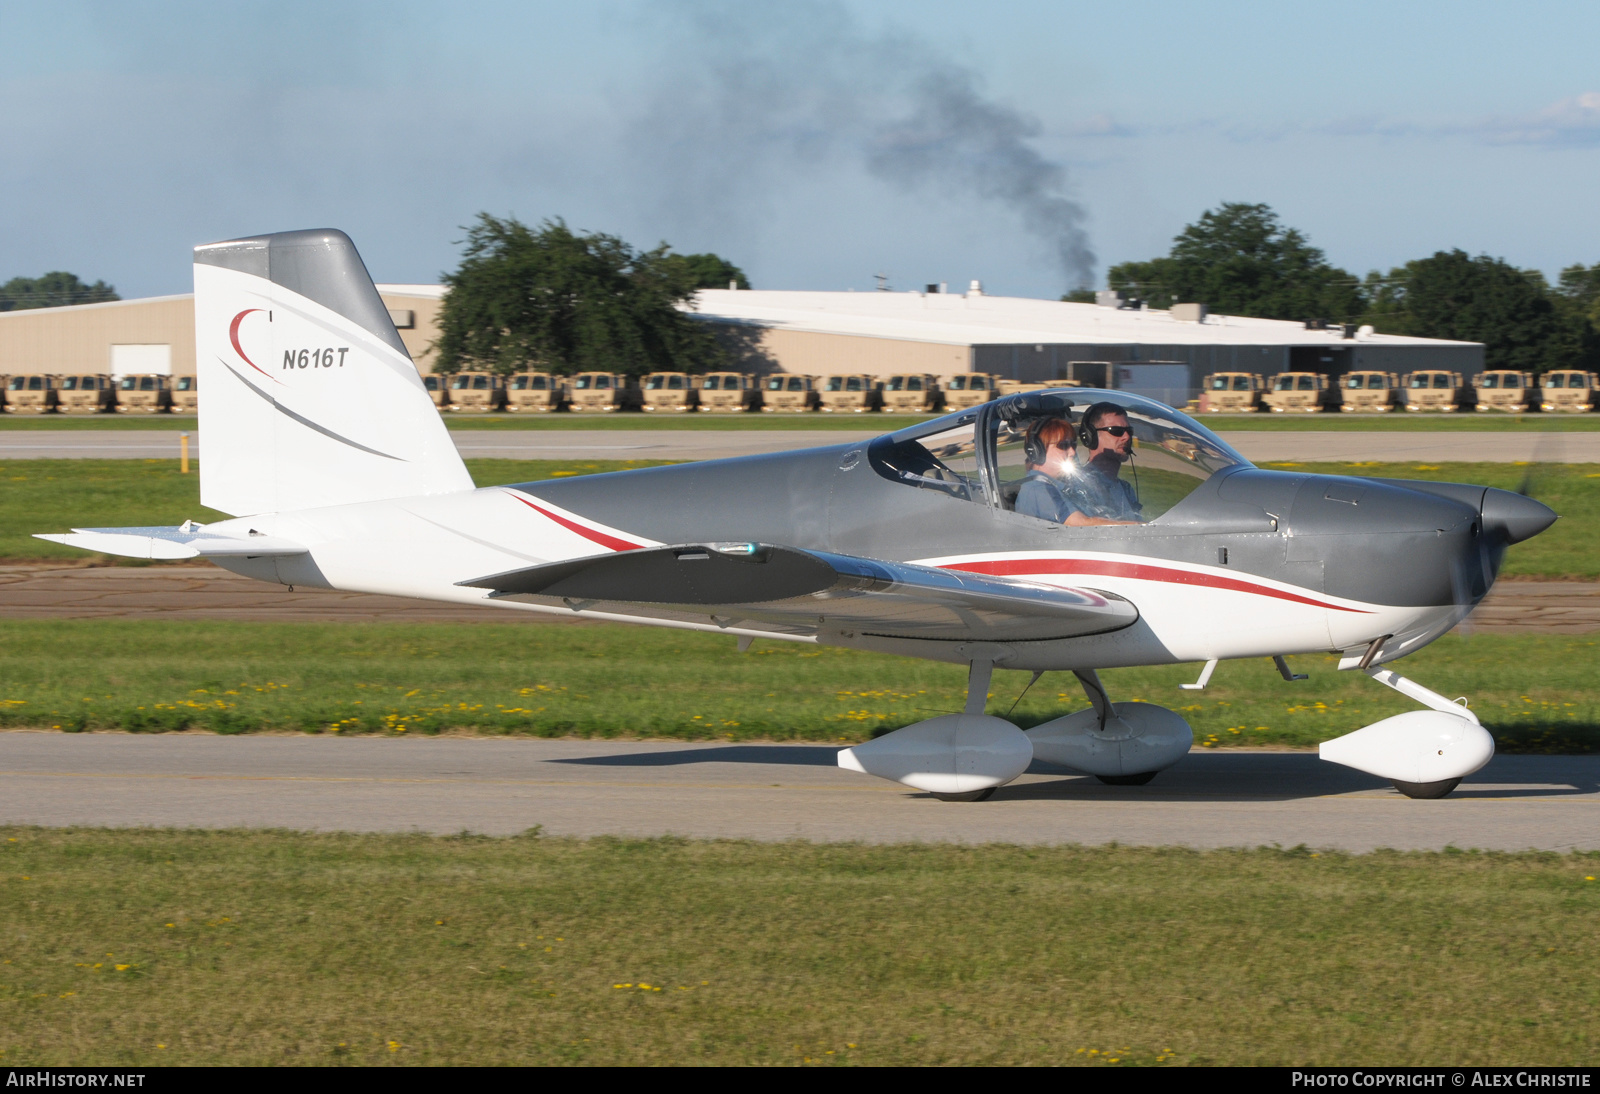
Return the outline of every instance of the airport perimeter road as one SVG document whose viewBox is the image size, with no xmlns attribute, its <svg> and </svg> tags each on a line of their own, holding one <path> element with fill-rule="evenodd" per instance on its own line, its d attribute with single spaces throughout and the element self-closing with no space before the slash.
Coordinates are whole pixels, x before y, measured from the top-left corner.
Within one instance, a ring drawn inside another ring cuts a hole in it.
<svg viewBox="0 0 1600 1094">
<path fill-rule="evenodd" d="M 1251 461 L 1336 461 L 1513 462 L 1535 460 L 1576 463 L 1600 463 L 1600 432 L 1539 433 L 1483 432 L 1329 432 L 1287 431 L 1225 432 L 1221 435 Z M 859 441 L 877 435 L 874 431 L 808 430 L 531 430 L 452 431 L 451 437 L 466 458 L 545 459 L 645 459 L 690 460 L 740 456 Z M 0 458 L 176 458 L 179 453 L 179 433 L 140 431 L 0 431 Z M 202 455 L 197 435 L 191 435 L 192 454 Z"/>
<path fill-rule="evenodd" d="M 296 589 L 255 581 L 212 566 L 95 567 L 29 564 L 0 566 L 0 619 L 86 618 L 205 619 L 281 622 L 525 622 L 582 626 L 595 624 L 565 616 L 516 612 L 510 609 L 315 589 Z M 1483 633 L 1585 634 L 1600 631 L 1600 582 L 1553 582 L 1501 581 L 1470 617 L 1472 627 Z"/>
<path fill-rule="evenodd" d="M 60 826 L 261 827 L 322 830 L 516 833 L 538 825 L 550 836 L 655 836 L 884 842 L 923 841 L 1179 845 L 1201 848 L 1279 844 L 1348 850 L 1466 848 L 1563 850 L 1600 848 L 1600 757 L 1500 756 L 1446 800 L 1410 801 L 1375 779 L 1300 753 L 1195 752 L 1144 788 L 1108 787 L 1091 778 L 1043 768 L 1025 775 L 984 803 L 944 803 L 897 785 L 837 769 L 834 747 L 442 738 L 438 739 L 13 733 L 0 734 L 0 822 Z"/>
</svg>

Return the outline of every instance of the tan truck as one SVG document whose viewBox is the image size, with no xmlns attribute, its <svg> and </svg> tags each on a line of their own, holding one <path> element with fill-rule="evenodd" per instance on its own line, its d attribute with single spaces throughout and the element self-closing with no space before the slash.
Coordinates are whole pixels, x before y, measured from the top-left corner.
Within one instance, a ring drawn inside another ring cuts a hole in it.
<svg viewBox="0 0 1600 1094">
<path fill-rule="evenodd" d="M 122 376 L 117 385 L 115 409 L 117 413 L 161 413 L 169 411 L 171 405 L 170 376 L 158 374 L 130 374 Z"/>
<path fill-rule="evenodd" d="M 1533 374 L 1511 370 L 1485 370 L 1476 379 L 1477 411 L 1500 411 L 1524 414 L 1528 410 L 1534 387 Z"/>
<path fill-rule="evenodd" d="M 513 412 L 552 412 L 557 410 L 564 400 L 565 386 L 561 378 L 542 371 L 517 372 L 506 379 L 505 410 Z"/>
<path fill-rule="evenodd" d="M 883 410 L 887 413 L 936 413 L 941 407 L 941 394 L 936 376 L 929 374 L 895 374 L 888 377 L 883 386 L 882 397 Z"/>
<path fill-rule="evenodd" d="M 682 372 L 651 372 L 644 377 L 641 386 L 641 409 L 645 412 L 688 412 L 695 406 L 694 377 Z"/>
<path fill-rule="evenodd" d="M 970 408 L 995 398 L 998 390 L 997 378 L 991 374 L 975 373 L 963 373 L 949 376 L 942 383 L 945 406 L 947 410 L 957 410 Z"/>
<path fill-rule="evenodd" d="M 1304 372 L 1285 372 L 1273 376 L 1271 388 L 1263 393 L 1262 400 L 1271 412 L 1304 412 L 1315 413 L 1320 411 L 1328 388 L 1328 378 L 1323 374 Z"/>
<path fill-rule="evenodd" d="M 1002 396 L 1019 392 L 1038 391 L 1083 386 L 1079 382 L 1071 380 L 1062 380 L 1051 382 L 1024 382 L 1007 379 L 997 379 L 996 384 L 996 394 Z"/>
<path fill-rule="evenodd" d="M 1397 375 L 1378 371 L 1363 370 L 1347 373 L 1341 382 L 1341 412 L 1372 413 L 1383 413 L 1391 411 L 1400 397 L 1399 379 Z"/>
<path fill-rule="evenodd" d="M 23 414 L 44 413 L 54 410 L 57 396 L 56 387 L 57 376 L 45 374 L 10 375 L 6 385 L 6 412 Z"/>
<path fill-rule="evenodd" d="M 433 374 L 421 376 L 425 389 L 436 408 L 442 410 L 446 402 L 448 375 Z"/>
<path fill-rule="evenodd" d="M 198 376 L 178 376 L 173 379 L 171 394 L 171 411 L 176 414 L 191 415 L 198 413 Z"/>
<path fill-rule="evenodd" d="M 1199 412 L 1237 413 L 1258 411 L 1261 406 L 1261 397 L 1267 388 L 1262 375 L 1239 372 L 1224 372 L 1205 376 L 1202 381 L 1198 405 Z"/>
<path fill-rule="evenodd" d="M 767 412 L 809 412 L 817 408 L 819 403 L 816 379 L 808 375 L 776 374 L 766 378 L 762 391 L 762 411 Z"/>
<path fill-rule="evenodd" d="M 500 409 L 503 399 L 503 377 L 486 372 L 460 372 L 449 376 L 447 399 L 444 409 L 453 412 L 484 413 Z"/>
<path fill-rule="evenodd" d="M 101 374 L 57 376 L 57 412 L 67 414 L 94 414 L 112 411 L 114 400 L 114 383 L 111 375 Z"/>
<path fill-rule="evenodd" d="M 1600 388 L 1600 375 L 1574 370 L 1554 370 L 1544 374 L 1542 386 L 1542 410 L 1553 412 L 1587 412 L 1593 410 L 1596 390 Z"/>
<path fill-rule="evenodd" d="M 626 378 L 620 374 L 597 372 L 581 372 L 570 378 L 570 412 L 611 412 L 622 408 L 627 394 Z"/>
<path fill-rule="evenodd" d="M 1462 384 L 1462 377 L 1460 373 L 1441 370 L 1417 370 L 1403 377 L 1405 404 L 1406 410 L 1410 412 L 1436 411 L 1449 413 L 1457 410 Z"/>
<path fill-rule="evenodd" d="M 754 379 L 750 375 L 731 372 L 713 372 L 700 376 L 698 391 L 699 413 L 732 413 L 743 412 L 748 408 L 754 388 Z"/>
<path fill-rule="evenodd" d="M 866 413 L 877 409 L 881 404 L 881 382 L 874 376 L 862 374 L 828 376 L 823 381 L 819 395 L 821 411 L 831 413 Z"/>
</svg>

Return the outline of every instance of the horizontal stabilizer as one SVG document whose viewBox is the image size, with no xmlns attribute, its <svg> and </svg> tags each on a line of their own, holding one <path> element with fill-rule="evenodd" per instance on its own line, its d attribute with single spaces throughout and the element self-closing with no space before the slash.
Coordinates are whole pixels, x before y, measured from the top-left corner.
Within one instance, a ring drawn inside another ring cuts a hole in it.
<svg viewBox="0 0 1600 1094">
<path fill-rule="evenodd" d="M 253 557 L 301 555 L 308 552 L 305 546 L 283 538 L 256 533 L 245 536 L 230 536 L 206 533 L 203 526 L 183 525 L 116 528 L 77 528 L 70 534 L 38 534 L 34 537 L 86 550 L 142 559 L 182 559 L 200 557 Z"/>
<path fill-rule="evenodd" d="M 1128 626 L 1139 618 L 1134 605 L 1110 594 L 1012 581 L 964 572 L 765 544 L 716 543 L 679 545 L 619 552 L 521 569 L 458 583 L 466 587 L 488 589 L 492 597 L 538 603 L 553 601 L 615 613 L 661 618 L 671 613 L 717 618 L 725 627 L 737 622 L 768 623 L 811 632 L 842 629 L 877 635 L 937 639 L 1036 640 L 1102 633 Z"/>
</svg>

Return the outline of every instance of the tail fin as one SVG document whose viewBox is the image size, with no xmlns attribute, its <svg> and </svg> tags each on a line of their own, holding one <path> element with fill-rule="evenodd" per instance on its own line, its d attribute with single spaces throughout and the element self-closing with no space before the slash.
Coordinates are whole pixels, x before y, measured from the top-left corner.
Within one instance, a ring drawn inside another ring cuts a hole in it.
<svg viewBox="0 0 1600 1094">
<path fill-rule="evenodd" d="M 195 304 L 200 426 L 204 438 L 201 503 L 234 516 L 471 489 L 469 476 L 351 240 L 338 230 L 307 230 L 220 242 L 195 248 Z"/>
</svg>

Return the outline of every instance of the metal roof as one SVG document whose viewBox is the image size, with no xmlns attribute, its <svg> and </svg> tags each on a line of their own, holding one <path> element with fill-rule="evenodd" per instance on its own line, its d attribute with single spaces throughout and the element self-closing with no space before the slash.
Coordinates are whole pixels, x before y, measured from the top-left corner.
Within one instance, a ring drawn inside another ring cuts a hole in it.
<svg viewBox="0 0 1600 1094">
<path fill-rule="evenodd" d="M 698 293 L 694 314 L 712 321 L 749 324 L 777 329 L 968 346 L 976 344 L 1238 345 L 1338 347 L 1363 346 L 1471 346 L 1477 343 L 1380 334 L 1361 334 L 1347 340 L 1339 330 L 1309 330 L 1300 322 L 1209 314 L 1202 322 L 1175 320 L 1169 311 L 1120 309 L 1096 305 L 970 293 L 874 292 L 833 292 L 707 289 Z"/>
</svg>

